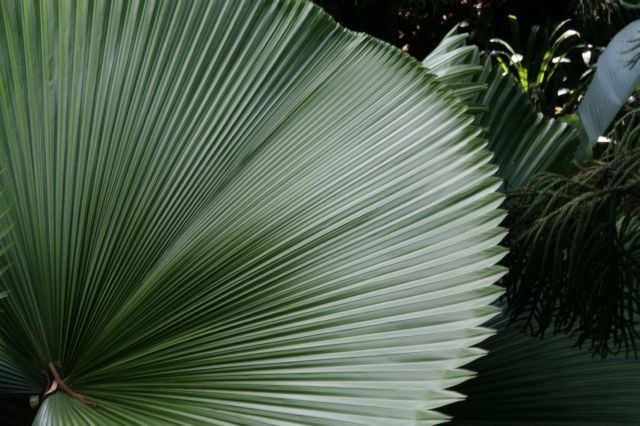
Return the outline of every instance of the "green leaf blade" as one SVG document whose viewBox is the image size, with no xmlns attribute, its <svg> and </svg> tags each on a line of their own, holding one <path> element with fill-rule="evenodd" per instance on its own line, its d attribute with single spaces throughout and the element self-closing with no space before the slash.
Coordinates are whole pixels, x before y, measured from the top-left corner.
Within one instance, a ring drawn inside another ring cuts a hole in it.
<svg viewBox="0 0 640 426">
<path fill-rule="evenodd" d="M 8 352 L 39 388 L 38 374 L 53 362 L 68 386 L 98 404 L 94 410 L 58 390 L 44 400 L 36 423 L 148 423 L 287 424 L 439 424 L 446 418 L 434 410 L 462 396 L 446 389 L 470 376 L 460 367 L 485 353 L 472 347 L 493 333 L 480 325 L 497 313 L 488 305 L 502 293 L 493 283 L 505 272 L 494 265 L 503 256 L 499 182 L 466 108 L 416 62 L 388 45 L 338 27 L 316 7 L 297 0 L 267 2 L 146 2 L 48 3 L 44 6 L 3 3 L 0 76 L 5 95 L 0 123 L 5 192 L 0 201 L 14 227 L 7 236 L 9 269 L 0 282 L 12 294 L 5 303 L 7 320 L 0 330 Z"/>
</svg>

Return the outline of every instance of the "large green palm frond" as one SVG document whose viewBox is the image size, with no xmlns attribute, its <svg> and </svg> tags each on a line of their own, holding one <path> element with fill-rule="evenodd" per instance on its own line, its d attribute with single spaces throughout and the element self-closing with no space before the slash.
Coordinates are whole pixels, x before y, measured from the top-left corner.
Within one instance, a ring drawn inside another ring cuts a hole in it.
<svg viewBox="0 0 640 426">
<path fill-rule="evenodd" d="M 0 288 L 11 292 L 3 302 L 1 390 L 23 391 L 5 371 L 13 371 L 38 390 L 55 389 L 40 405 L 38 424 L 138 423 L 293 424 L 437 424 L 445 417 L 432 410 L 461 397 L 445 390 L 470 376 L 461 366 L 485 353 L 472 347 L 492 332 L 480 326 L 496 313 L 490 304 L 501 292 L 492 285 L 504 272 L 494 264 L 502 257 L 498 181 L 466 108 L 414 60 L 385 44 L 340 28 L 314 5 L 295 1 L 102 1 L 0 3 L 0 128 L 3 225 L 12 227 L 1 243 L 7 248 Z"/>
<path fill-rule="evenodd" d="M 483 68 L 480 63 L 480 52 L 477 46 L 467 44 L 468 33 L 460 32 L 458 26 L 454 26 L 428 56 L 422 61 L 423 65 L 451 90 L 453 94 L 468 102 L 486 89 L 486 83 L 477 81 L 479 75 Z"/>
<path fill-rule="evenodd" d="M 488 130 L 485 136 L 489 141 L 488 149 L 494 153 L 493 162 L 499 166 L 498 173 L 504 180 L 506 189 L 520 188 L 529 182 L 536 174 L 546 171 L 564 172 L 578 146 L 578 136 L 574 128 L 563 120 L 550 118 L 535 112 L 528 97 L 508 75 L 503 75 L 499 67 L 492 66 L 488 57 L 478 81 L 487 84 L 487 90 L 479 94 L 471 101 L 487 106 L 488 110 L 476 116 L 476 124 Z"/>
<path fill-rule="evenodd" d="M 561 171 L 568 163 L 578 146 L 577 132 L 568 124 L 557 119 L 549 118 L 535 112 L 527 95 L 508 75 L 504 75 L 500 67 L 492 64 L 489 58 L 482 59 L 476 46 L 466 44 L 467 34 L 457 32 L 457 28 L 453 28 L 443 39 L 433 52 L 423 60 L 423 65 L 431 71 L 457 95 L 463 98 L 465 102 L 474 107 L 476 114 L 475 124 L 486 130 L 484 136 L 488 141 L 488 149 L 494 153 L 493 162 L 499 166 L 498 174 L 505 180 L 505 189 L 519 188 L 527 183 L 538 173 L 545 171 Z"/>
</svg>

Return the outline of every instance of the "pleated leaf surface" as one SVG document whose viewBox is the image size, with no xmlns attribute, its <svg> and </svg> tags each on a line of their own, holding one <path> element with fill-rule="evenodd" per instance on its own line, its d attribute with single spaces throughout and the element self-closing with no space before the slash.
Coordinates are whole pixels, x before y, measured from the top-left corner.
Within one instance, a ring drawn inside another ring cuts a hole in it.
<svg viewBox="0 0 640 426">
<path fill-rule="evenodd" d="M 501 293 L 493 284 L 504 272 L 494 264 L 503 256 L 499 183 L 466 107 L 416 61 L 380 41 L 341 29 L 316 6 L 297 0 L 184 2 L 178 1 L 102 1 L 0 3 L 0 140 L 2 225 L 11 230 L 0 241 L 6 249 L 0 286 L 10 294 L 2 301 L 0 390 L 25 391 L 23 381 L 44 392 L 51 362 L 69 387 L 98 404 L 93 409 L 60 390 L 42 400 L 35 424 L 341 424 L 438 424 L 446 417 L 433 410 L 461 397 L 446 389 L 470 377 L 461 367 L 485 352 L 473 347 L 493 332 L 481 325 L 496 313 L 490 304 Z"/>
<path fill-rule="evenodd" d="M 480 62 L 480 52 L 477 46 L 467 44 L 468 33 L 460 32 L 457 25 L 446 34 L 438 45 L 422 62 L 426 68 L 437 76 L 439 80 L 447 85 L 452 91 L 454 95 L 468 101 L 476 97 L 486 89 L 486 84 L 476 81 L 482 69 Z"/>
<path fill-rule="evenodd" d="M 504 179 L 505 189 L 517 189 L 523 187 L 539 172 L 555 172 L 562 173 L 570 164 L 579 143 L 578 134 L 574 127 L 561 120 L 547 117 L 540 113 L 535 112 L 527 94 L 522 91 L 509 75 L 504 75 L 499 67 L 491 64 L 488 57 L 477 81 L 487 85 L 487 90 L 477 95 L 472 102 L 487 106 L 488 110 L 476 116 L 476 124 L 488 130 L 485 136 L 489 141 L 489 148 L 494 154 L 493 162 L 499 166 L 498 175 Z"/>
<path fill-rule="evenodd" d="M 507 329 L 504 319 L 490 323 L 499 330 L 497 334 L 482 344 L 490 352 L 487 356 L 472 363 L 469 367 L 479 372 L 478 377 L 462 384 L 456 389 L 468 395 L 468 399 L 445 408 L 444 411 L 454 417 L 450 424 L 454 426 L 626 426 L 637 424 L 640 414 L 638 395 L 640 391 L 640 362 L 634 358 L 627 358 L 623 355 L 604 359 L 597 358 L 587 351 L 574 348 L 574 339 L 563 334 L 547 337 L 543 340 L 522 334 L 517 324 Z"/>
<path fill-rule="evenodd" d="M 574 128 L 561 120 L 547 117 L 535 112 L 528 96 L 509 75 L 505 75 L 500 67 L 491 63 L 490 58 L 482 59 L 477 47 L 466 43 L 467 33 L 458 33 L 458 29 L 454 28 L 447 34 L 436 48 L 423 60 L 423 64 L 451 89 L 453 94 L 462 98 L 472 109 L 476 116 L 475 123 L 486 131 L 483 135 L 488 141 L 488 149 L 495 154 L 491 162 L 499 166 L 498 174 L 505 182 L 504 189 L 515 189 L 526 185 L 535 174 L 545 171 L 553 171 L 562 172 L 569 163 L 578 147 L 578 135 Z"/>
</svg>

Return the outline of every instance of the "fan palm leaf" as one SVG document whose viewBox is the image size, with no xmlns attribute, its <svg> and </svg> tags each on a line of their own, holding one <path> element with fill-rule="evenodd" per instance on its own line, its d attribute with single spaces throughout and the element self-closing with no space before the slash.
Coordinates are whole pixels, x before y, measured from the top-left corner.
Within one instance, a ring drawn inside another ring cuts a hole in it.
<svg viewBox="0 0 640 426">
<path fill-rule="evenodd" d="M 453 94 L 462 98 L 471 107 L 476 116 L 474 124 L 486 130 L 483 135 L 488 141 L 488 148 L 494 155 L 492 162 L 498 166 L 498 174 L 505 182 L 503 189 L 519 188 L 526 184 L 537 174 L 544 171 L 562 171 L 578 147 L 578 134 L 571 125 L 560 120 L 546 117 L 540 113 L 536 113 L 527 95 L 508 75 L 504 75 L 500 67 L 492 65 L 489 58 L 482 59 L 477 47 L 466 44 L 467 33 L 458 34 L 458 30 L 454 27 L 443 39 L 430 55 L 423 60 L 423 65 L 432 72 L 451 89 Z"/>
<path fill-rule="evenodd" d="M 461 397 L 447 389 L 471 375 L 461 367 L 485 352 L 472 347 L 493 332 L 480 326 L 496 313 L 490 304 L 501 293 L 493 284 L 504 272 L 494 264 L 503 256 L 499 184 L 465 106 L 415 61 L 387 44 L 341 29 L 314 5 L 295 0 L 182 2 L 150 1 L 1 2 L 0 9 L 0 132 L 3 225 L 11 230 L 1 239 L 5 252 L 0 288 L 10 293 L 3 302 L 1 390 L 24 392 L 23 379 L 43 396 L 36 424 L 174 423 L 253 424 L 437 424 L 446 417 L 433 410 Z"/>
</svg>

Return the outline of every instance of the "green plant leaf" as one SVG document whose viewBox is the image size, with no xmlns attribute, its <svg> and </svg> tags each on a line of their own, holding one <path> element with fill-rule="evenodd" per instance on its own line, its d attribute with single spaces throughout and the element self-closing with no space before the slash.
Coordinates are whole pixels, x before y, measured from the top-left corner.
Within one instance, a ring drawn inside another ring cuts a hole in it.
<svg viewBox="0 0 640 426">
<path fill-rule="evenodd" d="M 494 264 L 505 254 L 497 245 L 504 235 L 495 169 L 463 104 L 414 60 L 386 44 L 340 28 L 316 7 L 303 1 L 128 2 L 122 1 L 24 3 L 9 1 L 0 3 L 0 141 L 2 166 L 0 206 L 8 212 L 0 225 L 13 226 L 1 242 L 6 251 L 0 288 L 11 292 L 4 301 L 0 334 L 5 346 L 3 361 L 42 392 L 53 384 L 59 387 L 42 401 L 36 424 L 190 423 L 239 424 L 437 424 L 445 418 L 434 410 L 461 397 L 446 390 L 470 376 L 461 366 L 485 353 L 472 347 L 493 332 L 480 326 L 496 313 L 490 304 L 501 292 L 492 284 L 505 272 Z M 2 373 L 0 388 L 12 387 L 11 378 Z M 98 404 L 95 408 L 82 405 L 77 394 Z"/>
<path fill-rule="evenodd" d="M 36 395 L 42 391 L 41 386 L 32 380 L 20 370 L 16 368 L 15 363 L 12 362 L 2 342 L 0 342 L 0 394 L 23 394 Z"/>
<path fill-rule="evenodd" d="M 640 149 L 614 145 L 600 157 L 600 163 L 576 175 L 567 177 L 554 174 L 544 174 L 533 180 L 523 191 L 512 193 L 508 197 L 509 217 L 507 223 L 510 233 L 507 243 L 511 251 L 505 262 L 510 272 L 503 280 L 512 317 L 524 317 L 530 320 L 528 330 L 541 336 L 546 332 L 570 332 L 577 338 L 576 343 L 603 357 L 612 352 L 625 351 L 636 352 L 640 336 L 635 326 L 640 305 L 640 259 L 635 256 L 634 234 L 639 230 L 631 218 L 640 215 Z"/>
<path fill-rule="evenodd" d="M 529 98 L 509 76 L 504 74 L 499 66 L 493 66 L 488 57 L 482 62 L 476 46 L 466 46 L 467 33 L 458 34 L 456 27 L 443 38 L 439 45 L 422 63 L 443 82 L 453 89 L 453 93 L 461 97 L 474 108 L 476 115 L 475 124 L 486 130 L 484 136 L 488 141 L 488 149 L 494 153 L 493 162 L 499 167 L 498 173 L 504 180 L 506 189 L 520 188 L 531 180 L 535 174 L 545 171 L 562 171 L 570 165 L 570 161 L 578 146 L 578 136 L 573 127 L 563 121 L 546 117 L 534 111 Z"/>
<path fill-rule="evenodd" d="M 578 114 L 585 129 L 591 145 L 595 144 L 598 138 L 603 135 L 635 88 L 640 82 L 640 67 L 638 59 L 640 55 L 640 19 L 629 24 L 617 33 L 597 61 L 597 69 L 593 79 L 578 110 Z"/>
<path fill-rule="evenodd" d="M 508 329 L 506 316 L 490 321 L 486 326 L 498 329 L 498 334 L 479 345 L 489 351 L 488 355 L 466 366 L 470 370 L 478 372 L 477 377 L 453 388 L 469 398 L 441 409 L 453 418 L 450 425 L 461 426 L 579 426 L 620 426 L 632 424 L 640 417 L 637 395 L 640 390 L 640 364 L 636 359 L 609 358 L 605 360 L 594 358 L 590 352 L 574 348 L 576 340 L 563 334 L 548 336 L 543 340 L 527 336 L 520 332 L 522 324 L 515 323 Z M 468 101 L 486 105 L 488 111 L 478 115 L 476 123 L 488 128 L 489 148 L 496 153 L 493 161 L 500 166 L 499 173 L 510 187 L 520 187 L 529 182 L 537 172 L 553 170 L 567 163 L 578 142 L 576 132 L 565 123 L 534 113 L 526 96 L 508 76 L 503 76 L 500 69 L 486 62 L 481 76 L 475 76 L 471 81 L 488 83 L 489 90 Z"/>
<path fill-rule="evenodd" d="M 504 179 L 506 189 L 520 188 L 530 181 L 536 174 L 545 171 L 554 171 L 561 172 L 569 167 L 572 157 L 578 146 L 578 138 L 577 133 L 572 126 L 558 119 L 552 119 L 534 111 L 529 98 L 508 75 L 504 75 L 498 67 L 493 66 L 487 57 L 482 72 L 476 81 L 487 84 L 487 90 L 471 100 L 477 104 L 486 105 L 488 110 L 477 115 L 475 124 L 487 129 L 485 136 L 489 142 L 488 149 L 494 153 L 493 161 L 498 167 L 498 175 Z"/>
<path fill-rule="evenodd" d="M 523 335 L 516 324 L 507 329 L 504 318 L 490 323 L 500 331 L 482 345 L 490 351 L 487 356 L 471 364 L 469 368 L 479 372 L 478 377 L 460 385 L 455 389 L 470 396 L 466 401 L 447 406 L 444 411 L 454 417 L 450 424 L 454 426 L 547 426 L 626 426 L 634 424 L 640 417 L 640 407 L 637 403 L 637 396 L 640 391 L 640 362 L 634 358 L 593 358 L 590 353 L 573 347 L 574 340 L 563 334 L 548 337 L 543 340 Z"/>
<path fill-rule="evenodd" d="M 422 62 L 425 67 L 431 72 L 438 76 L 439 80 L 444 83 L 452 90 L 454 95 L 462 98 L 466 100 L 483 91 L 487 87 L 483 84 L 474 83 L 474 79 L 482 69 L 479 58 L 480 54 L 479 49 L 473 45 L 466 45 L 467 33 L 458 33 L 458 27 L 456 26 L 448 32 L 439 44 Z"/>
</svg>

